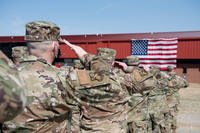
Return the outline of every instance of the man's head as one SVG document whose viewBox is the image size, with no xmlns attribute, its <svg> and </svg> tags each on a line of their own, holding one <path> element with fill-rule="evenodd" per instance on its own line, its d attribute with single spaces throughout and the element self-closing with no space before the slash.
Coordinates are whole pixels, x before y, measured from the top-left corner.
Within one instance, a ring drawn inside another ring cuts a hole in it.
<svg viewBox="0 0 200 133">
<path fill-rule="evenodd" d="M 24 58 L 25 58 L 29 55 L 28 48 L 29 47 L 23 46 L 17 46 L 12 48 L 12 53 L 13 61 L 16 63 L 20 63 L 20 61 Z"/>
<path fill-rule="evenodd" d="M 57 41 L 59 39 L 60 35 L 60 28 L 55 24 L 50 22 L 42 21 L 33 21 L 35 22 L 31 22 L 27 24 L 26 25 L 26 31 L 25 40 L 28 42 L 34 42 L 51 41 Z"/>
<path fill-rule="evenodd" d="M 108 63 L 111 64 L 115 61 L 116 54 L 116 50 L 108 48 L 98 48 L 97 51 L 97 56 L 99 56 Z"/>
<path fill-rule="evenodd" d="M 74 60 L 73 64 L 74 62 L 74 68 L 80 69 L 84 69 L 84 67 L 80 60 Z"/>
<path fill-rule="evenodd" d="M 113 67 L 103 59 L 102 60 L 101 56 L 97 56 L 93 58 L 90 63 L 90 70 L 94 72 L 95 75 L 99 75 L 97 76 L 97 80 L 101 81 L 105 75 L 109 75 L 111 71 L 111 67 Z"/>
<path fill-rule="evenodd" d="M 138 66 L 139 64 L 139 57 L 135 56 L 127 56 L 125 59 L 128 66 Z"/>
<path fill-rule="evenodd" d="M 158 66 L 152 65 L 151 67 L 150 65 L 149 72 L 153 75 L 158 75 L 160 72 L 160 68 Z"/>
<path fill-rule="evenodd" d="M 173 66 L 167 66 L 167 70 L 168 72 L 172 72 L 174 68 Z"/>
<path fill-rule="evenodd" d="M 30 54 L 37 56 L 44 56 L 47 52 L 48 56 L 42 58 L 49 58 L 50 62 L 58 55 L 58 51 L 59 47 L 58 40 L 60 37 L 60 28 L 55 24 L 50 22 L 40 21 L 36 21 L 26 24 L 26 33 L 25 38 Z"/>
</svg>

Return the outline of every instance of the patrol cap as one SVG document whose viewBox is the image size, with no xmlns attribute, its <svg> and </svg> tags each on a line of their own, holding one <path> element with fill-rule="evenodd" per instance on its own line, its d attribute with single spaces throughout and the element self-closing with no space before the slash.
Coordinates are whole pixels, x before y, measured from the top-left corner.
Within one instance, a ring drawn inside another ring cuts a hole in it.
<svg viewBox="0 0 200 133">
<path fill-rule="evenodd" d="M 170 71 L 171 71 L 175 68 L 172 66 L 167 66 L 167 70 Z"/>
<path fill-rule="evenodd" d="M 90 63 L 91 69 L 93 71 L 96 73 L 101 74 L 99 75 L 105 74 L 109 74 L 111 70 L 111 68 L 109 64 L 100 56 L 97 56 L 93 58 Z"/>
<path fill-rule="evenodd" d="M 59 38 L 60 40 L 60 28 L 55 24 L 50 22 L 42 21 L 35 21 L 31 22 L 27 24 L 26 25 L 26 31 L 25 40 L 28 41 L 32 42 L 37 41 L 35 42 L 48 41 L 58 41 Z"/>
<path fill-rule="evenodd" d="M 12 57 L 18 58 L 19 57 L 27 56 L 29 54 L 28 49 L 28 47 L 26 46 L 15 46 L 17 47 L 13 47 L 12 50 Z"/>
<path fill-rule="evenodd" d="M 74 67 L 79 69 L 83 69 L 84 67 L 80 60 L 74 60 L 73 63 L 74 63 Z"/>
<path fill-rule="evenodd" d="M 100 56 L 101 56 L 101 58 L 107 61 L 111 62 L 115 60 L 116 54 L 116 50 L 108 48 L 98 48 L 97 51 L 97 55 Z"/>
<path fill-rule="evenodd" d="M 127 65 L 132 66 L 139 65 L 139 57 L 135 56 L 128 56 L 125 58 L 126 60 Z"/>
<path fill-rule="evenodd" d="M 150 68 L 149 71 L 150 73 L 154 75 L 159 73 L 160 72 L 160 68 L 159 67 L 155 65 L 152 65 L 148 68 Z"/>
</svg>

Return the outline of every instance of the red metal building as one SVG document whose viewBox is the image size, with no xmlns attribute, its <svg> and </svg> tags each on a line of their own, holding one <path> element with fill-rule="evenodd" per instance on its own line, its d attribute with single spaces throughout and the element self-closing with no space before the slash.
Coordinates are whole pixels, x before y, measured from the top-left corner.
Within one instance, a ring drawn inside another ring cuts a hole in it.
<svg viewBox="0 0 200 133">
<path fill-rule="evenodd" d="M 66 39 L 70 42 L 78 45 L 84 48 L 87 52 L 95 54 L 98 47 L 107 47 L 115 49 L 117 52 L 117 59 L 122 59 L 127 56 L 131 54 L 131 49 L 130 51 L 131 45 L 131 39 L 142 39 L 147 38 L 151 39 L 166 38 L 178 38 L 177 62 L 177 70 L 176 68 L 177 73 L 181 76 L 182 75 L 183 67 L 187 67 L 187 79 L 191 82 L 196 83 L 200 83 L 200 31 L 192 31 L 190 32 L 170 32 L 148 33 L 142 33 L 120 34 L 114 34 L 80 35 L 63 35 L 62 38 Z M 3 36 L 5 37 L 0 37 L 0 49 L 4 49 L 3 50 L 9 57 L 10 55 L 10 51 L 11 47 L 18 45 L 25 45 L 24 38 L 23 36 Z M 61 59 L 72 59 L 77 58 L 73 51 L 69 49 L 66 45 L 62 44 L 59 46 L 61 47 L 61 51 L 60 60 L 57 61 L 65 61 Z"/>
</svg>

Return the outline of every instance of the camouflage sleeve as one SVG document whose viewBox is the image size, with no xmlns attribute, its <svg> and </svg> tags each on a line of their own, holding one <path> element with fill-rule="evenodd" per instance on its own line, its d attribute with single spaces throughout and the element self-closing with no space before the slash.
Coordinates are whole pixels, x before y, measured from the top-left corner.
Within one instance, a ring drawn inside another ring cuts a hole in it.
<svg viewBox="0 0 200 133">
<path fill-rule="evenodd" d="M 74 96 L 74 91 L 71 83 L 69 79 L 72 78 L 72 79 L 76 79 L 77 78 L 73 76 L 75 75 L 71 75 L 70 72 L 74 70 L 73 69 L 72 67 L 61 67 L 60 72 L 59 70 L 58 76 L 63 88 L 62 89 L 62 93 L 65 97 L 65 102 L 70 106 L 72 107 L 68 107 L 72 110 L 73 110 L 73 107 L 77 105 L 76 101 L 73 96 Z"/>
<path fill-rule="evenodd" d="M 89 65 L 91 61 L 91 60 L 96 56 L 91 54 L 88 54 L 84 55 L 81 59 L 80 57 L 81 62 L 85 65 L 83 66 L 89 67 Z"/>
<path fill-rule="evenodd" d="M 121 82 L 122 85 L 125 86 L 130 94 L 138 93 L 142 91 L 143 90 L 142 85 L 141 83 L 134 80 L 131 74 L 126 74 L 122 77 L 124 77 L 122 81 Z"/>
<path fill-rule="evenodd" d="M 179 88 L 185 88 L 189 86 L 189 85 L 188 81 L 184 79 L 177 75 L 176 74 L 177 81 L 179 85 Z"/>
<path fill-rule="evenodd" d="M 123 70 L 127 73 L 131 73 L 133 71 L 133 67 L 128 66 L 126 70 Z"/>
<path fill-rule="evenodd" d="M 17 71 L 15 69 L 11 69 L 4 61 L 0 60 L 0 123 L 6 121 L 10 120 L 17 116 L 22 111 L 25 106 L 26 102 L 26 98 L 24 94 L 24 87 L 21 81 L 19 80 Z"/>
</svg>

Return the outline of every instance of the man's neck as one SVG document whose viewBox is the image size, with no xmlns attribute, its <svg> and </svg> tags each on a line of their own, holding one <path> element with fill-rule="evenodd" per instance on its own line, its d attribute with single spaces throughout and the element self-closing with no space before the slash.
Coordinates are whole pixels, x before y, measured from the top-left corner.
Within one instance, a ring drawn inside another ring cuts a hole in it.
<svg viewBox="0 0 200 133">
<path fill-rule="evenodd" d="M 54 59 L 53 60 L 52 55 L 44 53 L 45 54 L 40 54 L 36 55 L 38 54 L 32 54 L 38 58 L 40 58 L 45 60 L 50 64 L 52 64 Z"/>
</svg>

